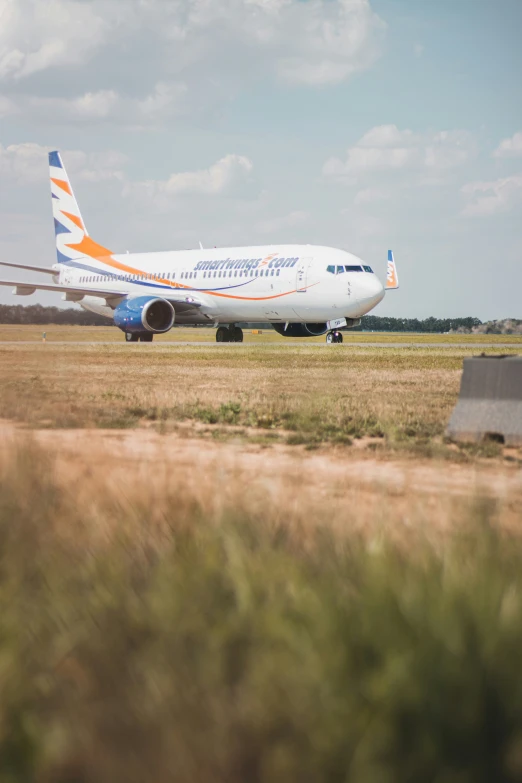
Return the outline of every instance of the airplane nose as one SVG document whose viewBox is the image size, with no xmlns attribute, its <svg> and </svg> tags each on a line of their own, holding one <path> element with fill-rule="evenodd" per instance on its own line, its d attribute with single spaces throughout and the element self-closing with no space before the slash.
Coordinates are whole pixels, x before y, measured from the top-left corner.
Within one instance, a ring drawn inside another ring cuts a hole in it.
<svg viewBox="0 0 522 783">
<path fill-rule="evenodd" d="M 361 286 L 358 298 L 360 303 L 370 308 L 375 307 L 384 297 L 385 291 L 383 286 L 375 274 L 366 274 L 364 281 L 361 281 Z"/>
</svg>

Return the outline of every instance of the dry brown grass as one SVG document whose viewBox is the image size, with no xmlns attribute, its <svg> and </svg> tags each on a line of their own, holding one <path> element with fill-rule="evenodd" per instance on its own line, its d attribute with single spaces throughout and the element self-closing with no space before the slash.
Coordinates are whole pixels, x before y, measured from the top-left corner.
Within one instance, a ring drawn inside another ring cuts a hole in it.
<svg viewBox="0 0 522 783">
<path fill-rule="evenodd" d="M 243 783 L 251 780 L 260 783 L 371 783 L 434 780 L 444 769 L 447 779 L 468 783 L 512 782 L 521 779 L 522 611 L 520 484 L 497 469 L 460 468 L 462 482 L 442 492 L 432 463 L 427 481 L 410 462 L 402 481 L 363 482 L 348 462 L 335 473 L 322 456 L 280 446 L 268 453 L 249 445 L 209 444 L 146 432 L 45 431 L 24 434 L 11 426 L 0 433 L 4 447 L 0 452 L 0 779 L 14 783 L 170 783 Z"/>
<path fill-rule="evenodd" d="M 379 460 L 363 449 L 343 450 L 338 447 L 312 452 L 278 443 L 270 447 L 237 440 L 202 442 L 188 433 L 162 435 L 152 430 L 127 431 L 45 430 L 28 433 L 5 422 L 0 428 L 4 449 L 0 454 L 0 466 L 9 471 L 15 447 L 25 446 L 27 452 L 34 450 L 52 467 L 53 479 L 71 505 L 85 509 L 90 522 L 81 530 L 70 527 L 68 512 L 58 516 L 57 522 L 62 534 L 82 548 L 124 533 L 147 544 L 162 544 L 168 528 L 163 527 L 173 508 L 180 521 L 201 517 L 211 524 L 233 508 L 235 513 L 283 527 L 303 544 L 307 539 L 314 540 L 317 530 L 324 527 L 341 539 L 361 536 L 368 539 L 384 538 L 408 549 L 417 541 L 428 541 L 437 548 L 463 524 L 478 501 L 486 499 L 494 505 L 496 522 L 502 529 L 522 534 L 522 472 L 514 465 L 489 464 L 457 465 L 425 459 L 413 461 L 407 458 Z M 125 530 L 119 528 L 124 518 Z"/>
<path fill-rule="evenodd" d="M 282 345 L 155 345 L 57 345 L 52 343 L 0 345 L 0 416 L 38 427 L 132 427 L 151 424 L 168 430 L 184 421 L 203 422 L 214 436 L 223 437 L 242 428 L 247 437 L 273 435 L 313 447 L 325 442 L 350 444 L 354 440 L 368 436 L 381 438 L 381 445 L 444 456 L 454 454 L 441 445 L 444 429 L 457 398 L 463 357 L 477 352 L 472 348 L 376 348 L 369 345 L 348 348 Z M 501 453 L 500 447 L 488 446 L 489 454 Z"/>
<path fill-rule="evenodd" d="M 278 345 L 55 345 L 0 345 L 0 415 L 12 420 L 0 424 L 0 779 L 14 783 L 149 783 L 242 783 L 249 779 L 264 783 L 375 783 L 445 778 L 465 783 L 519 780 L 522 769 L 522 682 L 519 663 L 522 646 L 522 476 L 519 451 L 502 460 L 449 461 L 447 456 L 463 457 L 442 443 L 442 433 L 457 395 L 462 358 L 477 349 L 379 349 L 369 346 L 335 349 Z"/>
</svg>

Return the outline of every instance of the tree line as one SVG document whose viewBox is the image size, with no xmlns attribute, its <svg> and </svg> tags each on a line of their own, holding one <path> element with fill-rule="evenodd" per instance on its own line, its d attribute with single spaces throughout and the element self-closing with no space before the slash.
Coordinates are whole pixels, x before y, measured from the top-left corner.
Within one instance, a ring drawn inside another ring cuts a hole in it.
<svg viewBox="0 0 522 783">
<path fill-rule="evenodd" d="M 452 330 L 463 329 L 471 329 L 475 327 L 480 326 L 482 322 L 477 318 L 472 317 L 454 318 L 442 318 L 429 317 L 422 320 L 415 318 L 397 318 L 377 316 L 364 316 L 361 320 L 361 325 L 355 329 L 356 331 L 409 332 L 434 333 L 446 333 Z"/>
<path fill-rule="evenodd" d="M 0 305 L 0 323 L 4 324 L 25 325 L 48 325 L 52 324 L 59 325 L 104 326 L 110 325 L 110 321 L 104 317 L 88 311 L 71 308 L 63 309 L 56 307 L 36 304 L 27 306 L 19 305 Z"/>
<path fill-rule="evenodd" d="M 0 305 L 0 323 L 18 325 L 50 325 L 108 326 L 112 325 L 109 319 L 91 312 L 74 308 L 61 309 L 57 307 L 36 304 L 27 306 L 19 305 Z M 431 317 L 422 320 L 415 318 L 398 318 L 375 316 L 364 316 L 360 326 L 353 331 L 412 332 L 443 333 L 459 329 L 471 329 L 481 325 L 481 320 L 472 317 L 443 319 Z M 259 324 L 260 328 L 267 328 L 267 324 Z"/>
</svg>

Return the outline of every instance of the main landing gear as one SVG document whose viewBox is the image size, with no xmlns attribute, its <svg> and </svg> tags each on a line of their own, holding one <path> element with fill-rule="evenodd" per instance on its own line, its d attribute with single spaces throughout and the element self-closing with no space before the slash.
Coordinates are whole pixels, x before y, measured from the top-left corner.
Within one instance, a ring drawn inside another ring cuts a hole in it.
<svg viewBox="0 0 522 783">
<path fill-rule="evenodd" d="M 216 333 L 216 342 L 243 342 L 243 332 L 241 328 L 231 325 L 230 327 L 218 326 Z"/>
<path fill-rule="evenodd" d="M 153 333 L 148 332 L 144 333 L 135 333 L 125 332 L 125 338 L 126 342 L 139 342 L 137 341 L 146 342 L 153 342 Z"/>
<path fill-rule="evenodd" d="M 326 338 L 326 344 L 340 343 L 344 342 L 343 341 L 343 336 L 341 332 L 337 330 L 334 330 L 327 333 Z"/>
</svg>

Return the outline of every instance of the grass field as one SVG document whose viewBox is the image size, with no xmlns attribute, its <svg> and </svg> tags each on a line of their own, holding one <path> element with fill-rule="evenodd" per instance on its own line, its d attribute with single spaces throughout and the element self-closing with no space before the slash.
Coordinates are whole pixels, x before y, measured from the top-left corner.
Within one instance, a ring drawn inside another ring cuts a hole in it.
<svg viewBox="0 0 522 783">
<path fill-rule="evenodd" d="M 375 347 L 364 334 L 342 346 L 290 345 L 274 334 L 247 337 L 245 345 L 208 345 L 212 331 L 182 330 L 194 344 L 125 344 L 116 330 L 47 328 L 48 343 L 30 343 L 35 329 L 0 327 L 0 656 L 0 781 L 8 783 L 415 783 L 511 783 L 522 779 L 522 469 L 522 451 L 490 443 L 468 448 L 445 442 L 444 430 L 457 396 L 463 358 L 484 350 L 478 344 L 431 347 Z M 522 353 L 520 342 L 509 348 L 488 348 L 488 353 Z M 389 340 L 417 341 L 410 334 Z"/>
<path fill-rule="evenodd" d="M 47 341 L 123 342 L 124 338 L 123 333 L 115 327 L 92 327 L 70 326 L 24 326 L 0 324 L 0 341 L 40 341 L 45 331 Z M 481 335 L 394 333 L 377 333 L 344 331 L 344 341 L 349 344 L 384 343 L 448 343 L 478 345 L 499 343 L 522 347 L 522 336 L 508 335 Z M 156 335 L 153 340 L 160 343 L 178 341 L 215 343 L 215 329 L 181 327 L 174 329 L 163 335 Z M 252 330 L 244 329 L 244 342 L 256 344 L 269 342 L 283 345 L 288 342 L 295 342 L 281 336 L 272 329 L 263 329 L 257 334 L 253 334 Z M 319 337 L 302 338 L 303 344 L 317 343 L 324 344 L 325 340 L 324 335 Z"/>
<path fill-rule="evenodd" d="M 110 345 L 89 344 L 93 332 L 97 335 L 111 330 L 71 328 L 54 329 L 53 334 L 65 341 L 75 339 L 79 344 L 62 345 L 22 343 L 21 338 L 32 333 L 29 327 L 6 330 L 21 340 L 17 345 L 0 344 L 0 416 L 39 427 L 117 427 L 156 426 L 166 431 L 183 423 L 198 423 L 198 433 L 221 437 L 265 438 L 313 447 L 328 443 L 350 445 L 355 439 L 372 438 L 371 449 L 390 448 L 425 454 L 456 456 L 441 441 L 458 393 L 463 357 L 476 354 L 479 347 L 423 347 L 423 339 L 415 347 L 394 348 L 371 347 L 366 335 L 356 335 L 354 345 L 332 346 L 288 345 L 280 337 L 267 344 L 246 343 L 242 345 L 206 345 L 202 339 L 214 337 L 208 330 L 179 330 L 194 338 L 194 345 L 128 345 L 120 341 Z M 522 353 L 522 345 L 514 343 L 512 348 L 488 348 L 488 353 Z M 489 454 L 502 453 L 499 447 L 489 443 L 485 449 Z M 89 340 L 82 346 L 82 339 L 88 332 Z"/>
</svg>

